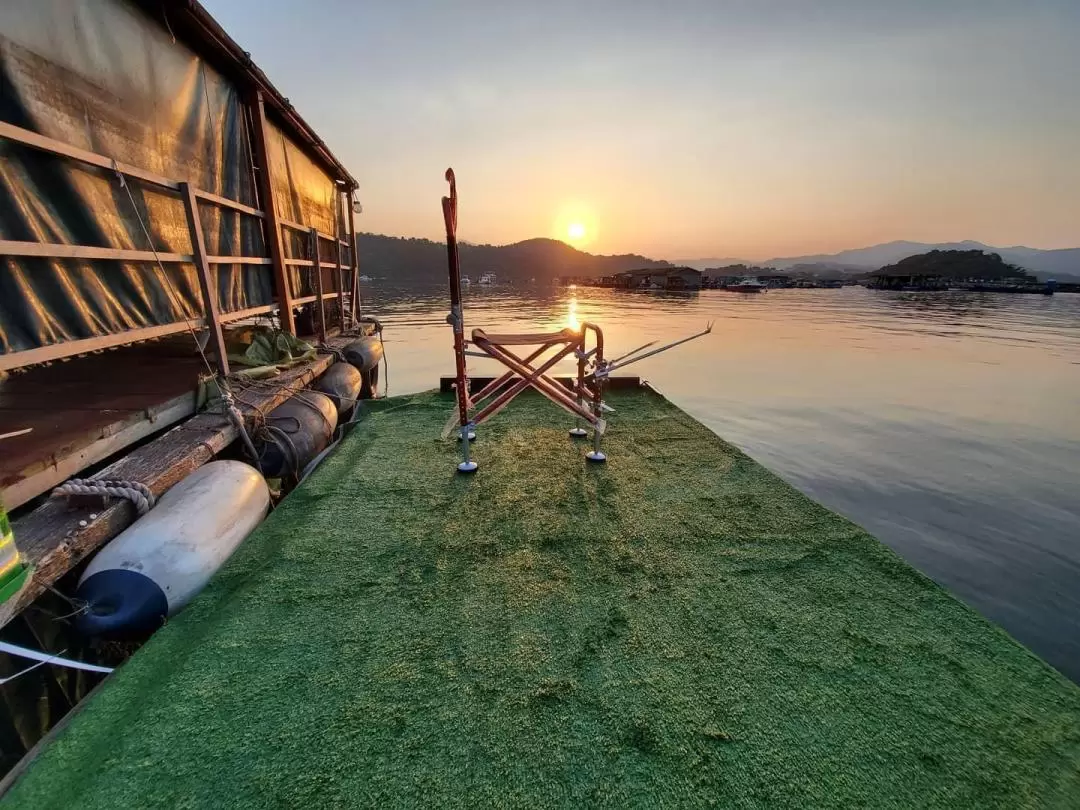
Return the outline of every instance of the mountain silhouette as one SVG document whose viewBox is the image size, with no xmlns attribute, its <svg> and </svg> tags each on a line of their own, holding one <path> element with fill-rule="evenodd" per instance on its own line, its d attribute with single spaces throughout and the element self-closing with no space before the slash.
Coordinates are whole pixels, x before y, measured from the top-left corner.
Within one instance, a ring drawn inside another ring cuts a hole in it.
<svg viewBox="0 0 1080 810">
<path fill-rule="evenodd" d="M 477 281 L 485 273 L 495 273 L 502 284 L 552 283 L 562 276 L 597 277 L 631 269 L 673 266 L 669 263 L 633 254 L 615 255 L 596 255 L 581 251 L 558 240 L 537 238 L 502 246 L 459 243 L 459 254 L 462 273 Z M 445 283 L 447 275 L 446 244 L 425 239 L 403 238 L 364 233 L 357 236 L 362 274 L 408 284 Z"/>
<path fill-rule="evenodd" d="M 852 273 L 859 273 L 896 263 L 906 258 L 936 250 L 980 250 L 999 254 L 1005 262 L 1017 265 L 1035 274 L 1041 279 L 1052 278 L 1065 281 L 1080 281 L 1080 248 L 1045 250 L 1022 246 L 996 247 L 972 240 L 942 243 L 927 243 L 899 240 L 886 243 L 832 253 L 773 258 L 762 262 L 741 262 L 726 258 L 685 260 L 678 262 L 701 269 L 740 263 L 788 270 L 798 265 L 818 265 Z"/>
</svg>

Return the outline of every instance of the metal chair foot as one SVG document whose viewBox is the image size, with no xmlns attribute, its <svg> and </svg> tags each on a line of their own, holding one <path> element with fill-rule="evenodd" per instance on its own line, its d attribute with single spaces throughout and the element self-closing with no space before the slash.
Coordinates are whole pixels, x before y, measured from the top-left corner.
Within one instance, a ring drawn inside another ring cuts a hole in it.
<svg viewBox="0 0 1080 810">
<path fill-rule="evenodd" d="M 471 430 L 468 434 L 468 441 L 476 441 L 476 433 Z M 463 440 L 460 434 L 456 437 L 459 442 Z"/>
<path fill-rule="evenodd" d="M 478 463 L 474 461 L 462 461 L 457 466 L 457 471 L 463 473 L 474 473 L 478 468 Z"/>
<path fill-rule="evenodd" d="M 596 463 L 601 463 L 606 462 L 607 458 L 603 452 L 596 450 L 591 450 L 585 456 L 588 461 Z"/>
<path fill-rule="evenodd" d="M 569 430 L 569 435 L 573 438 L 577 439 L 587 437 L 588 431 L 584 428 L 580 427 L 576 427 Z"/>
</svg>

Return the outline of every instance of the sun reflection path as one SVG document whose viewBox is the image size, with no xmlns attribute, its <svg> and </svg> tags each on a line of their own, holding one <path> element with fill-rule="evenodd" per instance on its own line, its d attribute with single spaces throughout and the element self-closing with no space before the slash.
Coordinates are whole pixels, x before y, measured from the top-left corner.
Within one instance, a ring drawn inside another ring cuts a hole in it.
<svg viewBox="0 0 1080 810">
<path fill-rule="evenodd" d="M 578 303 L 576 294 L 569 299 L 568 303 L 567 326 L 576 331 L 580 331 L 581 326 L 577 315 Z"/>
</svg>

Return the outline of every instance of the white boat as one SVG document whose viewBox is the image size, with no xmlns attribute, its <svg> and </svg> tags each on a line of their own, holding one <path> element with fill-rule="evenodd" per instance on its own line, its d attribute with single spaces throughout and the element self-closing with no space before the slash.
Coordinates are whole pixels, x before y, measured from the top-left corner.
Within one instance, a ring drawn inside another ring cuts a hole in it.
<svg viewBox="0 0 1080 810">
<path fill-rule="evenodd" d="M 470 278 L 467 276 L 463 276 L 461 279 L 462 286 L 471 286 L 472 283 Z"/>
<path fill-rule="evenodd" d="M 738 281 L 728 285 L 724 289 L 735 292 L 746 293 L 759 293 L 767 291 L 767 285 L 756 278 L 743 278 Z"/>
<path fill-rule="evenodd" d="M 482 275 L 479 284 L 483 286 L 495 286 L 497 283 L 497 278 L 495 272 L 489 272 Z"/>
</svg>

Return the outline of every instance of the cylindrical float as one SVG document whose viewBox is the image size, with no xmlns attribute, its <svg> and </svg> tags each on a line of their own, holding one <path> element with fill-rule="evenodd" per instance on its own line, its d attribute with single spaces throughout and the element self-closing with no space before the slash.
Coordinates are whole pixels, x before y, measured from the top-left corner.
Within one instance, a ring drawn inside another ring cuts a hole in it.
<svg viewBox="0 0 1080 810">
<path fill-rule="evenodd" d="M 268 512 L 270 500 L 267 484 L 255 469 L 239 461 L 211 461 L 178 483 L 161 497 L 154 508 L 111 541 L 94 558 L 81 577 L 76 597 L 88 606 L 76 621 L 80 630 L 89 635 L 119 635 L 153 631 L 167 617 L 179 612 L 202 588 Z"/>
<path fill-rule="evenodd" d="M 351 412 L 355 405 L 363 386 L 363 378 L 361 372 L 348 362 L 337 362 L 330 366 L 326 373 L 314 384 L 314 389 L 326 395 L 335 403 L 339 416 L 344 416 Z"/>
<path fill-rule="evenodd" d="M 304 390 L 280 405 L 267 415 L 265 426 L 257 432 L 256 444 L 260 454 L 259 461 L 264 475 L 269 478 L 295 478 L 314 457 L 329 445 L 337 425 L 337 408 L 329 397 L 316 391 Z"/>
<path fill-rule="evenodd" d="M 383 348 L 379 336 L 368 336 L 355 341 L 347 345 L 343 351 L 345 359 L 362 372 L 368 372 L 377 367 L 383 356 Z"/>
</svg>

